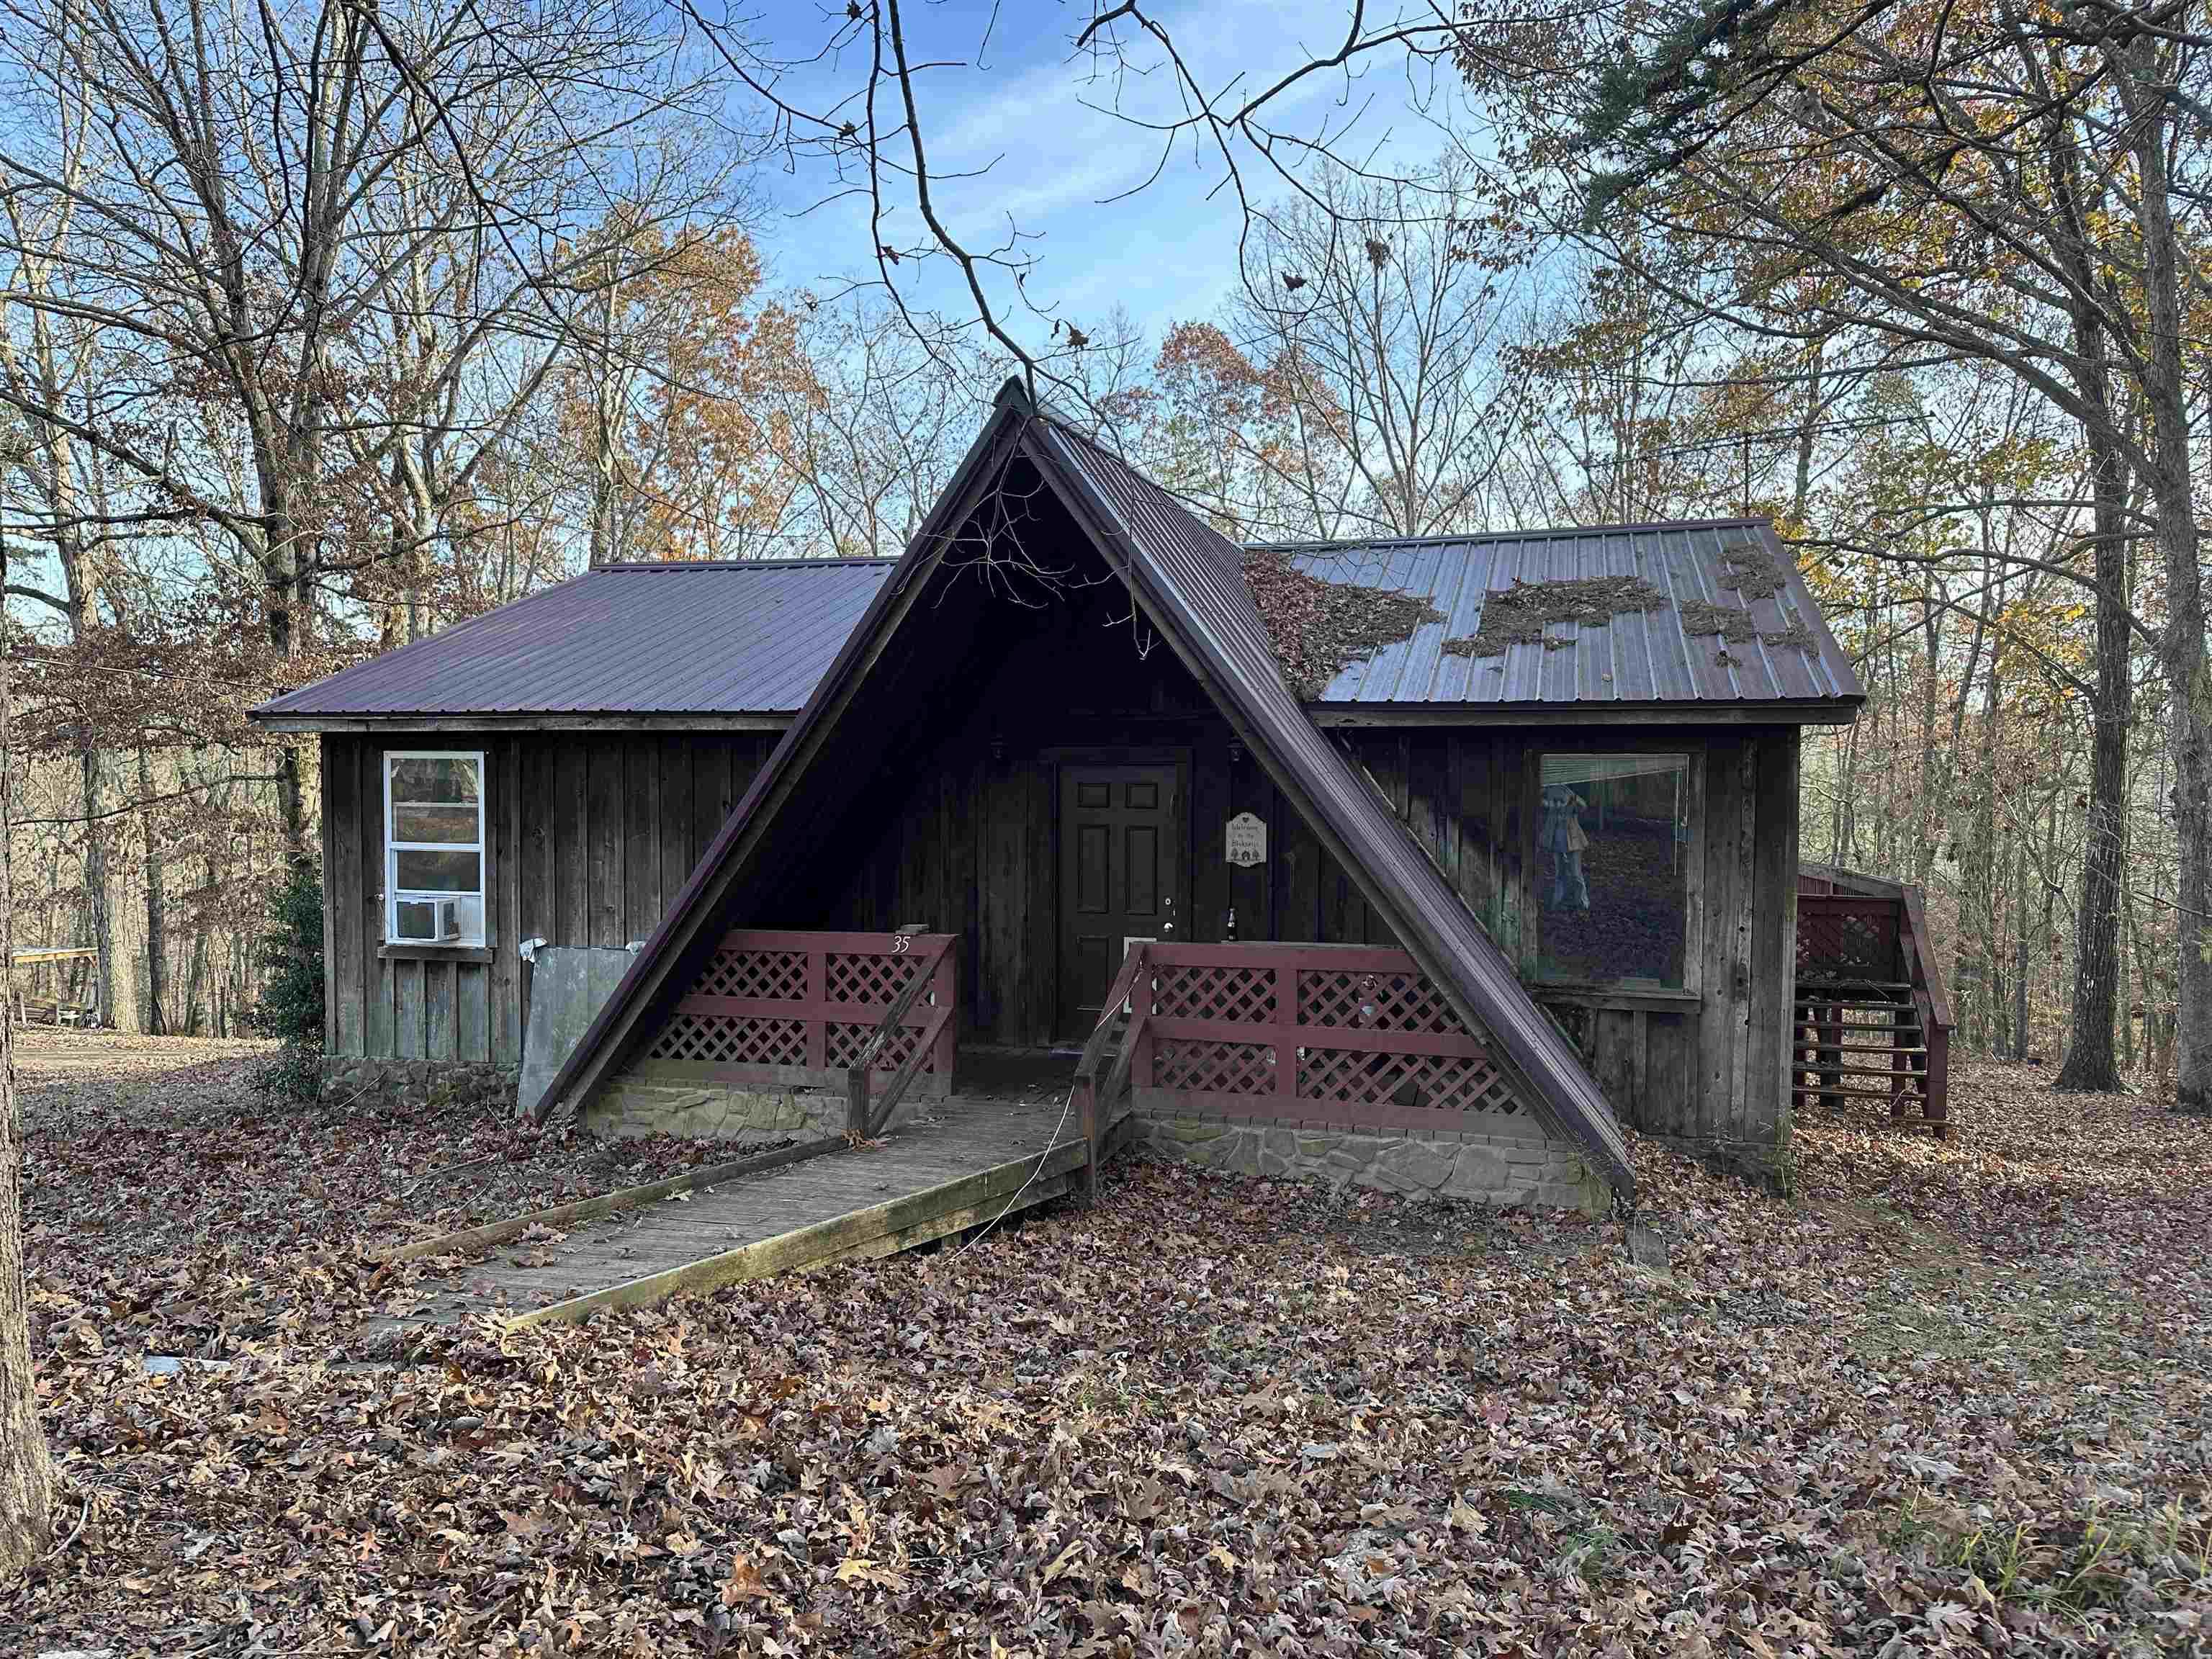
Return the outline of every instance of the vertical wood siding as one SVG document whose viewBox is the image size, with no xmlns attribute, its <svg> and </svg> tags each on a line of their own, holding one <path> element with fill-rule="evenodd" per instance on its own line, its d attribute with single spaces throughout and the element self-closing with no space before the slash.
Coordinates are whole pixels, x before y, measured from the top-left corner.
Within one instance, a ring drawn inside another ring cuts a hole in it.
<svg viewBox="0 0 2212 1659">
<path fill-rule="evenodd" d="M 517 946 L 532 936 L 557 945 L 624 945 L 649 933 L 774 744 L 774 732 L 441 735 L 394 738 L 326 733 L 321 740 L 329 977 L 325 1041 L 333 1054 L 520 1064 L 531 973 Z M 489 961 L 383 959 L 382 755 L 391 747 L 482 749 L 486 755 L 486 919 Z"/>
<path fill-rule="evenodd" d="M 1058 749 L 1188 753 L 1186 876 L 1177 936 L 1202 943 L 1223 939 L 1232 907 L 1240 939 L 1396 945 L 1350 878 L 1294 817 L 1249 754 L 1233 760 L 1228 726 L 1173 683 L 1127 709 L 1032 708 L 988 697 L 885 779 L 870 810 L 823 829 L 811 883 L 749 925 L 883 930 L 912 923 L 960 934 L 965 1042 L 1030 1048 L 1075 1035 L 1056 1030 Z M 1535 757 L 1544 748 L 1672 748 L 1695 756 L 1686 975 L 1698 1000 L 1546 993 L 1614 1108 L 1639 1130 L 1673 1137 L 1772 1143 L 1787 1134 L 1786 1055 L 1795 920 L 1798 734 L 1793 727 L 1716 728 L 1634 738 L 1583 728 L 1363 732 L 1347 738 L 1379 789 L 1511 957 L 1526 959 L 1542 872 L 1534 848 Z M 486 750 L 489 963 L 381 960 L 381 739 L 333 735 L 324 738 L 331 994 L 327 1023 L 333 1053 L 520 1063 L 530 985 L 519 940 L 620 947 L 649 933 L 766 757 L 770 735 L 698 733 L 451 738 L 440 744 Z M 1223 826 L 1242 811 L 1268 823 L 1269 860 L 1257 867 L 1230 867 L 1223 855 Z"/>
</svg>

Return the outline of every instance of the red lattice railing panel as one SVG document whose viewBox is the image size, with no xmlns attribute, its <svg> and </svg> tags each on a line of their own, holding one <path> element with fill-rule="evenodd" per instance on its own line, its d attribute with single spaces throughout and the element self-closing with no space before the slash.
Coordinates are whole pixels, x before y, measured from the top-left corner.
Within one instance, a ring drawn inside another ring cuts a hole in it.
<svg viewBox="0 0 2212 1659">
<path fill-rule="evenodd" d="M 1164 1042 L 1157 1044 L 1152 1059 L 1152 1074 L 1157 1086 L 1183 1092 L 1238 1095 L 1261 1093 L 1272 1089 L 1275 1060 L 1274 1048 L 1262 1044 L 1201 1040 Z"/>
<path fill-rule="evenodd" d="M 1796 944 L 1797 975 L 1802 980 L 1854 979 L 1887 981 L 1899 978 L 1899 902 L 1882 898 L 1840 895 L 1800 895 Z"/>
<path fill-rule="evenodd" d="M 929 964 L 915 954 L 861 953 L 842 952 L 826 955 L 824 994 L 828 1002 L 886 1006 L 893 1000 L 914 975 Z"/>
<path fill-rule="evenodd" d="M 711 957 L 691 990 L 694 994 L 769 1000 L 803 999 L 806 992 L 807 964 L 804 951 L 723 950 Z"/>
<path fill-rule="evenodd" d="M 668 1019 L 647 1054 L 650 1058 L 704 1064 L 799 1066 L 805 1063 L 807 1048 L 805 1025 L 801 1020 L 678 1012 Z"/>
<path fill-rule="evenodd" d="M 1276 976 L 1273 968 L 1228 965 L 1162 965 L 1153 974 L 1153 1013 L 1162 1016 L 1272 1024 L 1275 1018 Z"/>
<path fill-rule="evenodd" d="M 894 1072 L 914 1054 L 933 1021 L 938 1034 L 919 1061 L 918 1073 L 939 1096 L 949 1091 L 957 1051 L 957 977 L 949 936 L 738 930 L 725 937 L 665 1020 L 646 1054 L 648 1059 L 707 1066 L 732 1080 L 839 1088 L 902 993 L 919 974 L 931 976 L 927 986 L 884 1043 L 871 1068 L 876 1075 Z"/>
<path fill-rule="evenodd" d="M 1474 1115 L 1521 1113 L 1526 1109 L 1488 1051 L 1488 1034 L 1469 1029 L 1407 952 L 1382 949 L 1257 943 L 1206 945 L 1159 940 L 1147 945 L 1134 981 L 1134 1085 L 1157 1097 L 1195 1097 L 1199 1109 L 1296 1121 L 1348 1122 L 1396 1130 L 1460 1128 Z"/>
<path fill-rule="evenodd" d="M 1298 974 L 1299 1023 L 1303 1025 L 1465 1034 L 1465 1026 L 1441 994 L 1419 971 L 1408 973 L 1305 969 Z"/>
</svg>

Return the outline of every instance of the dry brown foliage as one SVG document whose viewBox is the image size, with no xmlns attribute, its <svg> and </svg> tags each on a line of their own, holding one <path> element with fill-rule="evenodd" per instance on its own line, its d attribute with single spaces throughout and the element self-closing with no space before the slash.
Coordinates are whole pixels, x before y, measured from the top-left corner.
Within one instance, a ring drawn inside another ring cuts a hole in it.
<svg viewBox="0 0 2212 1659">
<path fill-rule="evenodd" d="M 1428 601 L 1399 592 L 1325 580 L 1296 568 L 1285 554 L 1271 548 L 1255 548 L 1243 553 L 1243 573 L 1288 682 L 1302 701 L 1317 698 L 1346 665 L 1409 637 L 1421 624 L 1445 620 Z"/>
<path fill-rule="evenodd" d="M 1493 592 L 1486 598 L 1477 634 L 1445 640 L 1442 647 L 1449 654 L 1479 657 L 1503 654 L 1512 643 L 1543 641 L 1548 623 L 1572 621 L 1588 626 L 1606 626 L 1615 614 L 1633 611 L 1656 611 L 1669 608 L 1668 595 L 1640 577 L 1624 575 L 1528 582 L 1516 579 L 1508 590 Z"/>
<path fill-rule="evenodd" d="M 1648 1145 L 1637 1152 L 1648 1210 L 1674 1237 L 1667 1273 L 1628 1266 L 1617 1225 L 1343 1194 L 1120 1163 L 1096 1213 L 1062 1212 L 966 1249 L 744 1286 L 572 1329 L 459 1332 L 432 1360 L 398 1370 L 327 1364 L 403 1285 L 359 1260 L 401 1222 L 478 1216 L 460 1160 L 499 1147 L 531 1172 L 496 1191 L 502 1204 L 627 1175 L 495 1125 L 332 1112 L 252 1121 L 239 1058 L 191 1064 L 204 1047 L 122 1053 L 89 1038 L 27 1046 L 33 1289 L 46 1415 L 76 1536 L 0 1607 L 16 1646 L 174 1652 L 751 1654 L 1782 1654 L 2190 1650 L 2203 1638 L 2212 1395 L 2206 1267 L 2212 1130 L 2129 1098 L 2056 1097 L 2036 1071 L 1966 1066 L 1954 1093 L 1962 1139 L 1940 1146 L 1867 1115 L 1815 1115 L 1801 1125 L 1801 1196 L 1771 1200 Z M 137 1361 L 148 1344 L 230 1362 L 153 1379 Z"/>
</svg>

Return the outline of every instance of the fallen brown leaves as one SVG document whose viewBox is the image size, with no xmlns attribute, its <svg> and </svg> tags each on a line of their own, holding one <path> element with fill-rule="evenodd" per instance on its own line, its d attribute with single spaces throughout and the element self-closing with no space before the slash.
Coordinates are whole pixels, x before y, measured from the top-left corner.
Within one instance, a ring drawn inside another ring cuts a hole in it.
<svg viewBox="0 0 2212 1659">
<path fill-rule="evenodd" d="M 1649 1209 L 1674 1234 L 1664 1275 L 1632 1268 L 1616 1227 L 1247 1183 L 1124 1163 L 1096 1212 L 994 1233 L 976 1246 L 757 1285 L 552 1331 L 459 1333 L 434 1364 L 375 1370 L 310 1363 L 374 1309 L 343 1248 L 256 1252 L 252 1229 L 283 1228 L 290 1206 L 342 1178 L 363 1203 L 395 1163 L 406 1127 L 316 1127 L 344 1149 L 279 1182 L 281 1161 L 234 1145 L 255 1166 L 256 1221 L 227 1179 L 174 1189 L 179 1215 L 205 1206 L 219 1218 L 178 1237 L 173 1273 L 258 1285 L 304 1322 L 211 1346 L 233 1364 L 161 1379 L 136 1364 L 152 1311 L 100 1295 L 112 1232 L 33 1233 L 42 1390 L 80 1535 L 0 1610 L 28 1650 L 400 1653 L 2005 1653 L 2188 1649 L 2203 1638 L 2209 1414 L 2206 1225 L 2212 1131 L 2129 1100 L 2060 1100 L 2021 1072 L 1968 1067 L 1959 1090 L 1964 1139 L 1942 1148 L 1851 1115 L 1802 1125 L 1803 1194 L 1771 1200 L 1647 1146 L 1638 1151 Z M 33 1212 L 57 1229 L 144 1177 L 34 1140 Z M 283 1128 L 220 1134 L 212 1099 L 173 1121 L 168 1091 L 124 1081 L 171 1171 L 229 1143 Z"/>
<path fill-rule="evenodd" d="M 1290 686 L 1300 699 L 1317 699 L 1344 668 L 1411 635 L 1422 625 L 1445 620 L 1429 601 L 1401 592 L 1322 579 L 1297 568 L 1288 554 L 1273 548 L 1248 548 L 1243 560 L 1243 574 Z"/>
</svg>

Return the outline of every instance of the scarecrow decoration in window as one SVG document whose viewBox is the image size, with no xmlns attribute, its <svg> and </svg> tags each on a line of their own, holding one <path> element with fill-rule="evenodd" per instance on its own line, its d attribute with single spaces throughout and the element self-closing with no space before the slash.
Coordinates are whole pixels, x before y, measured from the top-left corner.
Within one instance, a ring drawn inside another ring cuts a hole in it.
<svg viewBox="0 0 2212 1659">
<path fill-rule="evenodd" d="M 1689 916 L 1687 869 L 1693 848 L 1690 757 L 1681 752 L 1554 753 L 1540 755 L 1534 817 L 1537 849 L 1529 872 L 1540 916 L 1527 972 L 1549 983 L 1683 988 Z"/>
<path fill-rule="evenodd" d="M 1560 781 L 1545 788 L 1540 797 L 1544 813 L 1539 841 L 1540 849 L 1553 855 L 1553 878 L 1549 904 L 1553 909 L 1563 909 L 1571 905 L 1585 913 L 1591 908 L 1583 859 L 1589 841 L 1580 819 L 1589 803 L 1570 786 Z"/>
</svg>

